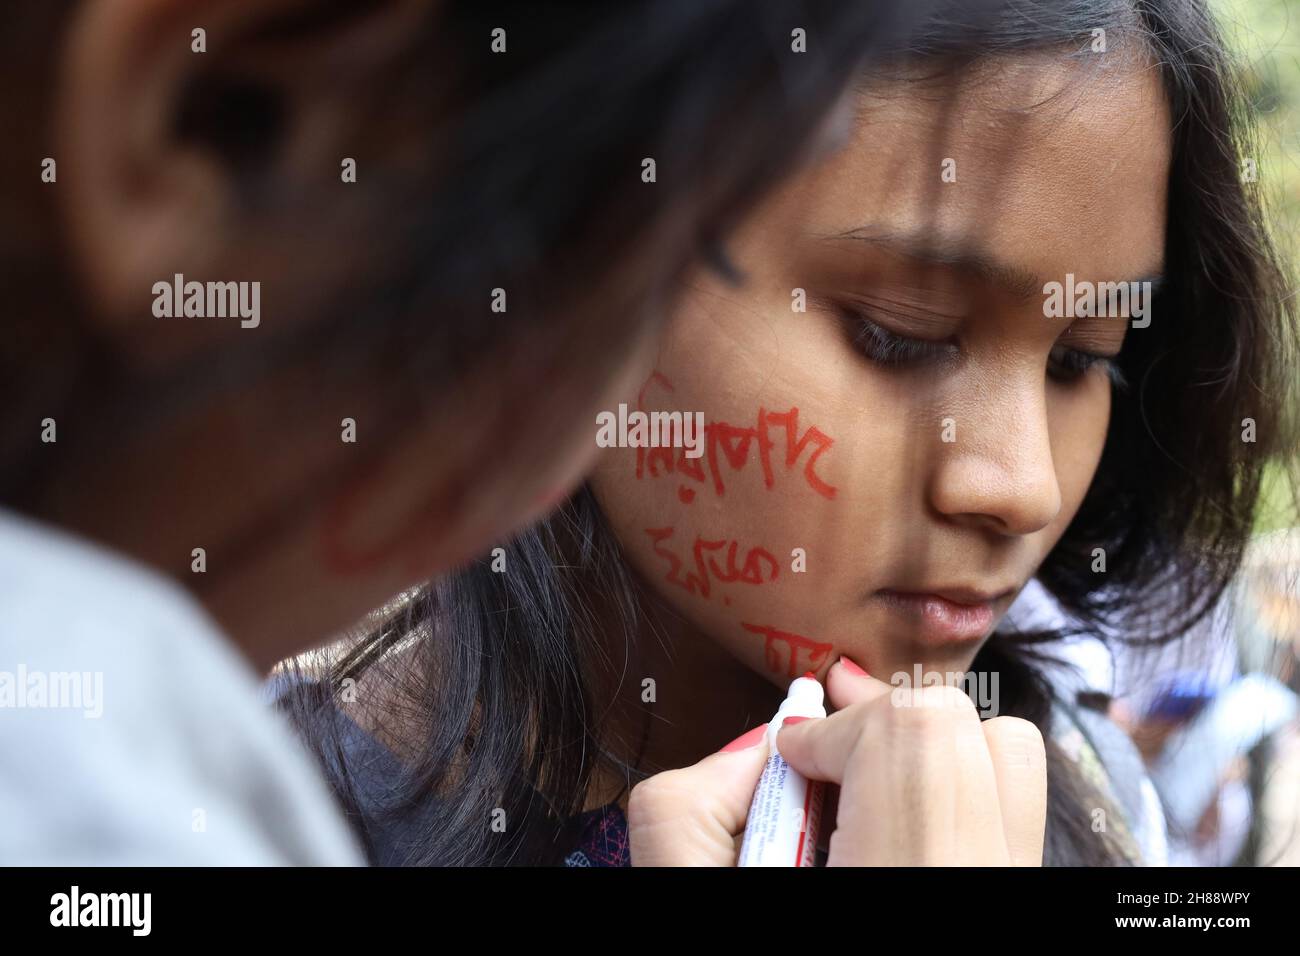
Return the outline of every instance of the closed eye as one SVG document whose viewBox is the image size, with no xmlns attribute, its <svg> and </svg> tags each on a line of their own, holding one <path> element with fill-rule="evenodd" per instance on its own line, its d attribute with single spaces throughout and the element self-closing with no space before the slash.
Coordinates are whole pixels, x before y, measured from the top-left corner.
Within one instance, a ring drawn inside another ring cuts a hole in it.
<svg viewBox="0 0 1300 956">
<path fill-rule="evenodd" d="M 872 361 L 885 366 L 917 365 L 955 355 L 958 351 L 956 345 L 947 340 L 935 341 L 902 336 L 887 329 L 858 310 L 845 308 L 844 315 L 853 331 L 853 345 Z"/>
<path fill-rule="evenodd" d="M 857 309 L 844 308 L 843 313 L 853 332 L 853 345 L 871 361 L 882 366 L 898 368 L 923 365 L 956 355 L 960 349 L 950 340 L 925 340 L 900 335 L 886 328 Z M 1091 369 L 1103 372 L 1116 388 L 1125 389 L 1127 383 L 1114 358 L 1058 345 L 1049 352 L 1047 374 L 1056 381 L 1070 383 L 1078 381 Z"/>
<path fill-rule="evenodd" d="M 1096 369 L 1105 374 L 1115 387 L 1122 390 L 1126 389 L 1128 384 L 1114 357 L 1105 356 L 1057 345 L 1049 354 L 1048 374 L 1060 381 L 1069 382 L 1078 380 L 1091 369 Z"/>
</svg>

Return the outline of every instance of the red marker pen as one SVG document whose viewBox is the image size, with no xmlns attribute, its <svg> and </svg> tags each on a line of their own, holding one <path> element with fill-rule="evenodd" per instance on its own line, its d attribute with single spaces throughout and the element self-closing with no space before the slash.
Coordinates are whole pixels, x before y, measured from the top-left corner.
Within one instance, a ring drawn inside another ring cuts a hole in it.
<svg viewBox="0 0 1300 956">
<path fill-rule="evenodd" d="M 768 725 L 769 758 L 756 788 L 749 812 L 737 866 L 813 866 L 824 791 L 824 782 L 809 780 L 791 768 L 781 755 L 776 744 L 776 737 L 783 720 L 788 716 L 825 717 L 823 688 L 811 671 L 791 683 L 787 696 Z"/>
</svg>

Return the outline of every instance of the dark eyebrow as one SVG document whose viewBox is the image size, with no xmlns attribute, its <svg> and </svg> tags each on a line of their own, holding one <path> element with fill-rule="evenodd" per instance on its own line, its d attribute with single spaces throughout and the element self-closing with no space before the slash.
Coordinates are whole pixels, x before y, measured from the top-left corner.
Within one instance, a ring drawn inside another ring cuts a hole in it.
<svg viewBox="0 0 1300 956">
<path fill-rule="evenodd" d="M 1046 279 L 1020 267 L 995 257 L 978 245 L 935 238 L 926 234 L 891 231 L 872 226 L 864 226 L 843 233 L 822 237 L 833 240 L 852 240 L 870 243 L 911 259 L 970 272 L 989 284 L 1001 287 L 1020 299 L 1027 301 L 1043 296 L 1043 287 L 1050 281 L 1065 282 L 1065 275 L 1052 279 Z M 1157 269 L 1153 274 L 1129 281 L 1151 282 L 1151 295 L 1158 293 L 1165 278 Z"/>
</svg>

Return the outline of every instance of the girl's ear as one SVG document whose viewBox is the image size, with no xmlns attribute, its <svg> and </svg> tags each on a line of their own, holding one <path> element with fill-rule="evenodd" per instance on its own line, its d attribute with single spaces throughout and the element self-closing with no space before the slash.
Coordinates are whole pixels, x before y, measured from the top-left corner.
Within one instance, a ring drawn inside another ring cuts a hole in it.
<svg viewBox="0 0 1300 956">
<path fill-rule="evenodd" d="M 276 284 L 275 298 L 307 311 L 315 297 L 328 298 L 318 279 L 345 263 L 355 269 L 363 255 L 353 244 L 369 224 L 358 219 L 365 204 L 346 174 L 349 159 L 360 165 L 354 181 L 375 170 L 377 154 L 393 154 L 392 82 L 421 36 L 431 5 L 413 0 L 377 4 L 304 0 L 99 0 L 78 6 L 61 47 L 52 135 L 58 167 L 57 190 L 79 276 L 104 332 L 119 341 L 126 353 L 145 361 L 165 361 L 215 333 L 209 323 L 168 323 L 161 328 L 152 314 L 153 285 L 182 273 L 188 281 L 263 281 Z M 408 109 L 422 112 L 430 126 L 431 103 L 404 89 Z"/>
</svg>

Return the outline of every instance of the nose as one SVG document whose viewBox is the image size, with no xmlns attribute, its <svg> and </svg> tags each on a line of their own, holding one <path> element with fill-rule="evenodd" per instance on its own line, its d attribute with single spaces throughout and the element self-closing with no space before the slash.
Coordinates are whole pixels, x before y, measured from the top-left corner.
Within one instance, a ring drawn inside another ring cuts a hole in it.
<svg viewBox="0 0 1300 956">
<path fill-rule="evenodd" d="M 1007 536 L 1026 536 L 1047 527 L 1060 513 L 1061 493 L 1052 453 L 1044 385 L 1039 375 L 1036 381 L 1002 382 L 990 397 L 987 393 L 964 407 L 968 410 L 950 415 L 946 435 L 952 440 L 938 442 L 938 466 L 931 471 L 928 495 L 932 507 L 947 519 Z"/>
</svg>

